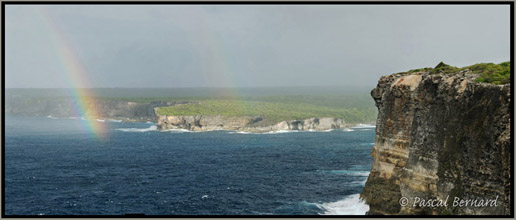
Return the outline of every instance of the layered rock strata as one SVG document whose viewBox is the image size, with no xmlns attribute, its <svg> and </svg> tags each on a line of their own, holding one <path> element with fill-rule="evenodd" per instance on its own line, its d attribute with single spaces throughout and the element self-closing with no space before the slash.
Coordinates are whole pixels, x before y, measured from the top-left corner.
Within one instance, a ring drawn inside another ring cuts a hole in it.
<svg viewBox="0 0 516 220">
<path fill-rule="evenodd" d="M 397 74 L 382 77 L 371 93 L 378 109 L 375 143 L 371 154 L 374 159 L 369 176 L 361 196 L 370 207 L 369 214 L 411 214 L 444 215 L 448 214 L 461 215 L 509 215 L 511 204 L 511 128 L 510 85 L 495 85 L 475 82 L 476 74 L 465 70 L 454 74 L 432 74 L 428 71 Z M 454 203 L 457 198 L 465 201 L 470 199 L 470 204 L 460 207 Z M 478 207 L 482 199 L 492 201 L 486 206 Z M 430 205 L 429 200 L 436 201 Z M 441 200 L 444 204 L 438 205 Z"/>
</svg>

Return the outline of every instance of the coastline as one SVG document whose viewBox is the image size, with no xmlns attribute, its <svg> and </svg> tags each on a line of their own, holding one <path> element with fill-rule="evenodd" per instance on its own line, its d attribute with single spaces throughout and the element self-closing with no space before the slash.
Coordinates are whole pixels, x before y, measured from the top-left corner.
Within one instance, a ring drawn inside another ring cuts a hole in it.
<svg viewBox="0 0 516 220">
<path fill-rule="evenodd" d="M 355 124 L 347 123 L 342 119 L 338 118 L 320 117 L 313 117 L 305 119 L 295 120 L 286 120 L 275 123 L 271 123 L 267 124 L 263 123 L 263 118 L 259 116 L 222 116 L 218 115 L 210 116 L 201 115 L 181 116 L 160 115 L 156 113 L 157 129 L 162 131 L 173 130 L 185 130 L 195 132 L 226 130 L 244 133 L 264 133 L 273 132 L 306 131 L 317 131 L 322 132 L 337 129 L 350 129 L 355 126 L 363 126 L 365 125 L 371 127 L 371 124 L 353 123 Z"/>
<path fill-rule="evenodd" d="M 104 123 L 108 122 L 115 123 L 142 123 L 151 124 L 151 128 L 137 129 L 130 130 L 137 132 L 141 130 L 149 131 L 154 130 L 165 132 L 169 131 L 172 132 L 193 132 L 226 131 L 241 134 L 273 134 L 280 133 L 303 132 L 330 132 L 334 130 L 342 130 L 345 132 L 350 132 L 355 130 L 353 129 L 375 129 L 376 125 L 375 122 L 348 123 L 344 123 L 339 127 L 333 127 L 326 125 L 308 127 L 305 129 L 299 129 L 302 127 L 287 127 L 294 123 L 307 120 L 308 122 L 318 118 L 313 118 L 302 120 L 296 120 L 282 121 L 273 125 L 257 127 L 243 127 L 235 128 L 207 127 L 204 129 L 189 129 L 177 127 L 178 128 L 160 128 L 159 123 L 155 121 L 142 120 L 127 118 L 116 117 L 110 118 L 99 118 L 77 117 L 72 116 L 70 117 L 55 117 L 51 115 L 45 116 L 31 116 L 14 114 L 10 114 L 11 116 L 26 117 L 36 117 L 47 118 L 57 120 L 82 120 L 93 121 L 97 123 Z M 325 121 L 338 120 L 333 118 L 325 118 L 327 120 Z"/>
</svg>

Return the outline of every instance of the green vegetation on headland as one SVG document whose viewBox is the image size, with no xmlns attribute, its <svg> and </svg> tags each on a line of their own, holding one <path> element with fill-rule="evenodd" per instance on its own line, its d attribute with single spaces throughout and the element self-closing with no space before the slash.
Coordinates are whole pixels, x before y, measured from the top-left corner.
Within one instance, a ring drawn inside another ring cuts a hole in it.
<svg viewBox="0 0 516 220">
<path fill-rule="evenodd" d="M 295 102 L 287 97 L 270 97 L 264 99 L 270 99 L 276 101 L 265 101 L 226 99 L 207 99 L 192 103 L 178 105 L 158 108 L 157 113 L 161 115 L 212 115 L 235 116 L 259 116 L 269 123 L 275 123 L 286 120 L 296 120 L 306 119 L 314 117 L 325 117 L 340 118 L 349 123 L 368 122 L 373 122 L 376 118 L 376 109 L 371 102 L 368 108 L 366 104 L 359 108 L 343 108 L 334 103 L 326 103 L 326 105 L 318 105 L 305 102 Z M 319 102 L 324 104 L 324 101 Z"/>
<path fill-rule="evenodd" d="M 313 117 L 326 117 L 341 118 L 350 123 L 367 122 L 372 122 L 376 120 L 377 110 L 368 93 L 361 95 L 337 95 L 315 96 L 304 95 L 292 96 L 263 96 L 241 97 L 195 97 L 173 98 L 176 101 L 192 101 L 192 103 L 158 108 L 158 114 L 165 115 L 213 115 L 236 116 L 260 116 L 267 122 L 274 123 L 286 120 L 305 119 Z"/>
<path fill-rule="evenodd" d="M 469 67 L 470 70 L 481 73 L 481 75 L 477 78 L 477 82 L 484 82 L 496 84 L 505 84 L 510 83 L 511 78 L 510 77 L 510 62 L 502 62 L 504 63 L 496 64 L 489 63 L 485 64 L 476 64 Z"/>
<path fill-rule="evenodd" d="M 442 62 L 441 62 L 434 68 L 424 68 L 407 71 L 407 73 L 417 72 L 424 71 L 430 71 L 430 74 L 451 74 L 469 70 L 473 74 L 479 74 L 479 76 L 476 80 L 476 82 L 480 82 L 496 84 L 506 84 L 510 83 L 510 62 L 503 62 L 499 64 L 487 63 L 480 63 L 460 68 L 448 65 Z"/>
<path fill-rule="evenodd" d="M 357 89 L 344 86 L 341 90 L 329 88 L 253 88 L 236 90 L 232 88 L 220 89 L 190 88 L 192 95 L 188 95 L 188 89 L 142 89 L 100 89 L 92 91 L 93 94 L 101 94 L 91 99 L 94 103 L 88 103 L 88 107 L 94 107 L 102 117 L 118 119 L 153 120 L 155 107 L 161 114 L 172 115 L 213 115 L 262 117 L 263 123 L 272 123 L 285 120 L 304 119 L 315 117 L 326 117 L 341 118 L 347 123 L 373 123 L 376 119 L 377 111 L 374 101 L 369 94 L 370 88 Z M 79 98 L 67 95 L 66 91 L 47 89 L 9 89 L 6 98 L 7 112 L 11 114 L 38 115 L 61 117 L 75 116 L 73 110 L 78 104 Z"/>
</svg>

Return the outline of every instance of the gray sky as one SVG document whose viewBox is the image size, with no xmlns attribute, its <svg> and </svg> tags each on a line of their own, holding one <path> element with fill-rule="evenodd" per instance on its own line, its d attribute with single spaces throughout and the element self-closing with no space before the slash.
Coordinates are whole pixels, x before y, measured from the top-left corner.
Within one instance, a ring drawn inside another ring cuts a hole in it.
<svg viewBox="0 0 516 220">
<path fill-rule="evenodd" d="M 482 5 L 475 6 L 387 5 L 299 5 L 281 6 L 277 5 L 245 6 L 228 5 L 212 6 L 179 5 L 141 6 L 106 5 L 92 6 L 48 6 L 6 5 L 6 87 L 66 88 L 78 87 L 224 87 L 354 85 L 375 86 L 380 76 L 421 67 L 433 67 L 441 61 L 458 67 L 481 62 L 501 62 L 510 60 L 510 6 Z M 75 61 L 81 63 L 85 71 L 77 71 Z"/>
</svg>

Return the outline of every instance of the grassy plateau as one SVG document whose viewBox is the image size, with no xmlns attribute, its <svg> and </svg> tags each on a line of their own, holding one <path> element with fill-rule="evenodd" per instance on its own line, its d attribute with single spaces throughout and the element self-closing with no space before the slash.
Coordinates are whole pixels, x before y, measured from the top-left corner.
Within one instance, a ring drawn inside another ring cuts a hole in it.
<svg viewBox="0 0 516 220">
<path fill-rule="evenodd" d="M 373 122 L 376 118 L 376 109 L 372 100 L 367 95 L 350 95 L 348 96 L 282 96 L 235 98 L 228 97 L 224 98 L 202 98 L 200 97 L 179 99 L 182 101 L 192 101 L 192 103 L 178 105 L 158 108 L 157 113 L 161 115 L 212 115 L 235 116 L 260 116 L 269 122 L 273 123 L 285 120 L 304 119 L 315 117 L 326 117 L 341 118 L 348 122 Z"/>
</svg>

